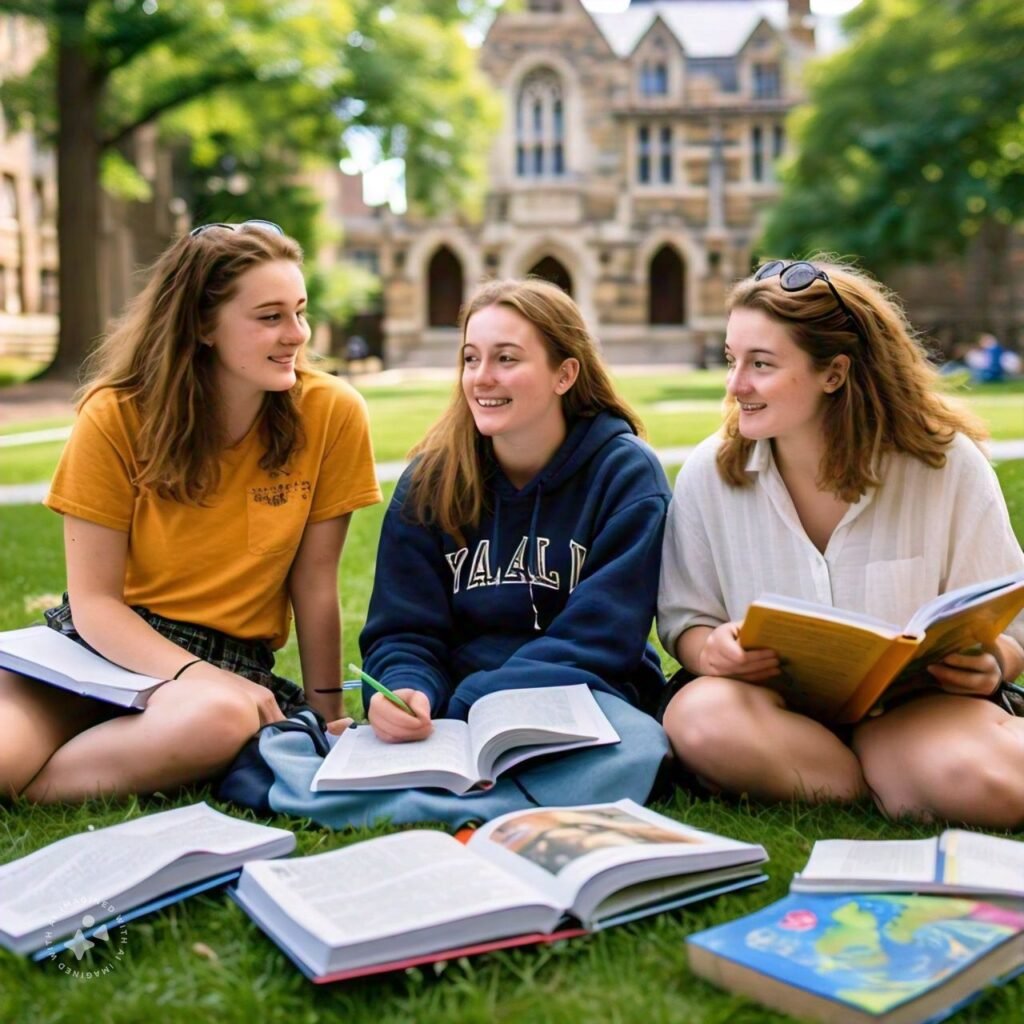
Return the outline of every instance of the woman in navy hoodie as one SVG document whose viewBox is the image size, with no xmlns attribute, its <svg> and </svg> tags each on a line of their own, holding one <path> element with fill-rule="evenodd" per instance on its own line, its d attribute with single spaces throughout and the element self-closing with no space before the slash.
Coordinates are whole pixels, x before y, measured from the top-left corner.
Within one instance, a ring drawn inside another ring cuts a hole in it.
<svg viewBox="0 0 1024 1024">
<path fill-rule="evenodd" d="M 415 461 L 402 477 L 384 519 L 369 615 L 360 640 L 365 669 L 403 697 L 416 712 L 415 719 L 367 688 L 367 715 L 378 737 L 395 742 L 420 740 L 430 733 L 434 717 L 465 718 L 474 701 L 495 690 L 587 684 L 626 742 L 659 745 L 655 721 L 636 709 L 655 709 L 664 683 L 658 658 L 647 640 L 655 608 L 660 548 L 670 491 L 657 457 L 638 436 L 642 428 L 637 416 L 616 393 L 575 302 L 553 284 L 534 280 L 488 282 L 464 309 L 460 382 L 445 413 L 414 450 Z M 615 747 L 583 753 L 611 756 Z"/>
</svg>

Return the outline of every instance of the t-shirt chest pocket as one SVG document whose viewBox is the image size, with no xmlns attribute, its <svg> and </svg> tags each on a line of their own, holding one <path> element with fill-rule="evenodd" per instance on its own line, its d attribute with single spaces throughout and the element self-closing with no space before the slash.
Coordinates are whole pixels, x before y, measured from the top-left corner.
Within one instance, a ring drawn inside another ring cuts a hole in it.
<svg viewBox="0 0 1024 1024">
<path fill-rule="evenodd" d="M 309 481 L 288 481 L 257 487 L 250 487 L 247 491 L 247 515 L 248 549 L 252 554 L 268 554 L 284 552 L 295 549 L 301 541 L 311 506 L 311 486 Z"/>
</svg>

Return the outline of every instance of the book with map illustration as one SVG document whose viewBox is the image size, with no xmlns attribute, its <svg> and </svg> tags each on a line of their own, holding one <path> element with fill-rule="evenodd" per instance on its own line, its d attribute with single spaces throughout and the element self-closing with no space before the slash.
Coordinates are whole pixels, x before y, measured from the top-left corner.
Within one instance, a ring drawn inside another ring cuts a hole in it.
<svg viewBox="0 0 1024 1024">
<path fill-rule="evenodd" d="M 249 862 L 231 895 L 307 976 L 318 982 L 334 981 L 497 949 L 577 935 L 691 903 L 763 881 L 764 848 L 688 827 L 626 799 L 609 804 L 523 810 L 501 816 L 475 830 L 466 843 L 438 831 L 413 830 L 360 842 L 326 853 L 281 861 Z"/>
<path fill-rule="evenodd" d="M 915 1024 L 941 1020 L 994 985 L 1002 984 L 1024 969 L 1024 913 L 978 900 L 939 896 L 794 893 L 750 915 L 690 936 L 687 941 L 690 970 L 717 985 L 792 1016 L 835 1024 Z"/>
</svg>

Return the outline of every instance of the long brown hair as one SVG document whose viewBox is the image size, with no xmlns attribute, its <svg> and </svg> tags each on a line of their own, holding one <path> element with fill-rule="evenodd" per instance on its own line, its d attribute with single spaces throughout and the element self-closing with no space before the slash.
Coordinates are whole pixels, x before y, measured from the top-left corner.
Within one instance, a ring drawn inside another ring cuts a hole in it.
<svg viewBox="0 0 1024 1024">
<path fill-rule="evenodd" d="M 461 538 L 463 528 L 478 525 L 484 504 L 485 461 L 491 441 L 479 435 L 461 387 L 462 350 L 469 320 L 476 312 L 496 304 L 513 310 L 535 327 L 546 349 L 550 366 L 554 369 L 570 358 L 579 362 L 578 378 L 560 400 L 567 422 L 607 410 L 624 419 L 637 436 L 645 436 L 640 418 L 617 393 L 576 303 L 557 286 L 539 279 L 490 281 L 479 288 L 465 306 L 460 319 L 462 342 L 459 352 L 460 371 L 447 410 L 409 454 L 417 457 L 405 509 L 413 520 L 425 524 L 435 524 L 448 534 Z"/>
<path fill-rule="evenodd" d="M 295 240 L 262 227 L 241 225 L 234 228 L 212 227 L 196 235 L 185 235 L 166 250 L 153 266 L 148 282 L 87 362 L 87 380 L 78 396 L 78 409 L 99 389 L 111 387 L 134 406 L 140 419 L 136 453 L 138 472 L 134 484 L 179 502 L 200 503 L 218 488 L 220 457 L 226 440 L 221 407 L 214 380 L 213 349 L 199 340 L 215 326 L 219 308 L 235 294 L 240 276 L 266 261 L 287 260 L 301 265 L 303 252 Z M 280 471 L 304 442 L 296 399 L 301 389 L 301 377 L 289 391 L 266 393 L 258 425 L 266 449 L 260 461 L 261 468 Z M 299 351 L 296 369 L 307 370 L 304 348 Z"/>
<path fill-rule="evenodd" d="M 784 326 L 793 342 L 810 356 L 817 370 L 824 370 L 838 354 L 846 354 L 851 365 L 844 385 L 824 397 L 827 403 L 823 425 L 825 443 L 817 484 L 846 502 L 854 502 L 871 486 L 879 485 L 879 456 L 892 451 L 908 454 L 935 468 L 945 464 L 946 450 L 957 431 L 978 442 L 987 436 L 983 424 L 973 416 L 952 406 L 939 392 L 938 375 L 894 294 L 863 272 L 850 266 L 814 259 L 814 265 L 826 273 L 848 307 L 861 332 L 855 330 L 824 282 L 816 282 L 802 291 L 785 292 L 777 275 L 757 282 L 752 276 L 735 285 L 728 303 L 728 311 L 741 308 L 756 310 Z M 723 432 L 725 437 L 716 457 L 721 477 L 735 487 L 752 483 L 745 469 L 753 443 L 739 433 L 739 403 L 728 397 Z"/>
</svg>

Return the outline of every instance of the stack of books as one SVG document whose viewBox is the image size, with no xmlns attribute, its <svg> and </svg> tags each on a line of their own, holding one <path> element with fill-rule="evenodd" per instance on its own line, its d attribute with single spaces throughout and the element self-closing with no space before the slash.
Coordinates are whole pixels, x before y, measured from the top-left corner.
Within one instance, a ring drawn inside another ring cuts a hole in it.
<svg viewBox="0 0 1024 1024">
<path fill-rule="evenodd" d="M 1001 985 L 1024 970 L 1024 842 L 951 829 L 935 839 L 904 841 L 824 841 L 816 843 L 805 869 L 795 876 L 788 897 L 745 917 L 691 936 L 687 941 L 691 970 L 716 984 L 791 1015 L 838 1024 L 920 1024 L 944 1019 L 994 985 Z"/>
</svg>

